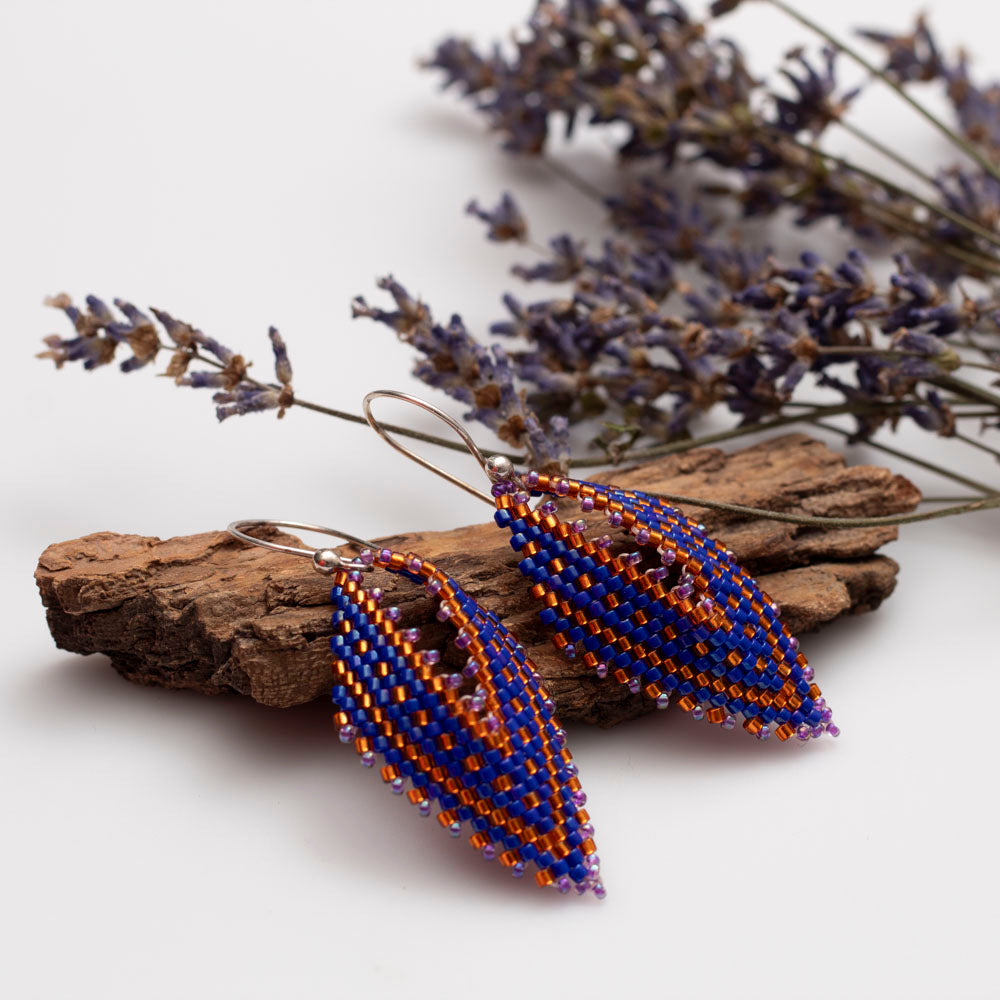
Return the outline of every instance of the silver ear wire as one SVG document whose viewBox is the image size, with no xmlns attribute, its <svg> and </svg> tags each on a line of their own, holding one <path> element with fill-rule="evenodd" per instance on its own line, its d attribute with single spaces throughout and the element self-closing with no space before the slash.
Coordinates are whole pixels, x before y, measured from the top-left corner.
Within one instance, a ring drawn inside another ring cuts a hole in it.
<svg viewBox="0 0 1000 1000">
<path fill-rule="evenodd" d="M 514 465 L 508 457 L 503 455 L 485 457 L 467 430 L 451 416 L 436 406 L 417 396 L 396 390 L 375 390 L 364 396 L 363 411 L 366 419 L 374 431 L 393 448 L 408 458 L 454 485 L 492 506 L 494 501 L 491 495 L 482 491 L 417 454 L 392 437 L 372 413 L 372 401 L 379 398 L 389 398 L 409 403 L 434 415 L 456 433 L 487 476 L 493 482 L 515 479 Z"/>
<path fill-rule="evenodd" d="M 319 573 L 330 574 L 339 569 L 364 571 L 371 569 L 371 560 L 343 556 L 329 548 L 311 549 L 299 548 L 260 538 L 246 533 L 247 529 L 266 527 L 287 528 L 329 535 L 370 551 L 376 547 L 371 543 L 339 530 L 313 524 L 273 519 L 260 518 L 233 521 L 225 529 L 234 537 L 244 542 L 264 548 L 311 559 L 314 567 Z"/>
</svg>

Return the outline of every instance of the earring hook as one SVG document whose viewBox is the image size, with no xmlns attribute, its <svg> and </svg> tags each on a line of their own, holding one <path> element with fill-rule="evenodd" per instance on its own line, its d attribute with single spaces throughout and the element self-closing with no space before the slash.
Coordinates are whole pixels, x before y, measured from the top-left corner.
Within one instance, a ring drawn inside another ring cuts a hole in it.
<svg viewBox="0 0 1000 1000">
<path fill-rule="evenodd" d="M 442 478 L 493 507 L 494 501 L 491 496 L 412 451 L 390 435 L 372 412 L 372 401 L 379 398 L 389 398 L 409 403 L 434 415 L 456 433 L 491 482 L 514 478 L 514 465 L 507 456 L 500 455 L 485 457 L 467 430 L 456 420 L 440 408 L 417 396 L 397 390 L 375 390 L 364 396 L 363 409 L 366 420 L 375 432 L 390 446 L 408 458 Z"/>
<path fill-rule="evenodd" d="M 345 542 L 359 546 L 370 553 L 375 548 L 371 543 L 345 532 L 315 524 L 273 519 L 262 518 L 232 521 L 227 527 L 228 533 L 241 541 L 264 548 L 311 559 L 316 570 L 328 574 L 337 569 L 356 570 L 371 570 L 371 560 L 367 561 L 362 557 L 353 559 L 343 556 L 329 548 L 315 549 L 305 549 L 259 538 L 246 533 L 247 529 L 263 527 L 287 528 L 324 534 L 340 539 Z"/>
</svg>

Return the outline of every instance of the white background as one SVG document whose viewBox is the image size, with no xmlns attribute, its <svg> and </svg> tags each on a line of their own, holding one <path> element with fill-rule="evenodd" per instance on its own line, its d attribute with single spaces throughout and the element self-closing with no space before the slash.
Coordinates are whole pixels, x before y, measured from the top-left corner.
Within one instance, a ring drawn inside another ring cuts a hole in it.
<svg viewBox="0 0 1000 1000">
<path fill-rule="evenodd" d="M 487 864 L 385 790 L 333 737 L 325 704 L 289 711 L 128 686 L 98 656 L 84 660 L 54 650 L 30 573 L 45 544 L 103 528 L 166 536 L 220 527 L 234 517 L 266 514 L 350 524 L 360 535 L 471 522 L 484 511 L 376 443 L 369 431 L 300 411 L 215 424 L 209 398 L 145 373 L 55 371 L 31 357 L 43 335 L 69 327 L 40 301 L 58 290 L 162 306 L 267 365 L 267 324 L 286 334 L 301 396 L 356 410 L 368 387 L 410 385 L 410 354 L 381 327 L 349 320 L 349 299 L 391 270 L 444 314 L 460 310 L 476 331 L 497 315 L 512 252 L 486 244 L 462 204 L 511 187 L 528 209 L 539 239 L 568 224 L 583 235 L 601 232 L 599 212 L 541 168 L 503 157 L 472 115 L 415 68 L 417 58 L 450 29 L 489 40 L 519 21 L 529 3 L 395 2 L 156 2 L 5 0 L 0 17 L 4 483 L 2 596 L 5 618 L 0 729 L 3 993 L 16 998 L 407 996 L 642 996 L 997 997 L 996 636 L 1000 517 L 996 513 L 909 528 L 890 552 L 903 565 L 897 592 L 881 611 L 804 638 L 844 735 L 804 747 L 761 744 L 666 713 L 606 733 L 575 726 L 569 734 L 590 798 L 609 895 L 604 904 L 541 891 Z M 997 9 L 974 0 L 927 3 L 947 43 L 968 42 L 987 74 L 1000 75 Z M 872 95 L 858 107 L 859 120 L 929 167 L 946 153 L 940 142 L 887 95 Z M 753 4 L 728 23 L 762 70 L 805 35 L 767 7 Z M 821 12 L 829 26 L 908 23 L 909 0 L 843 1 Z M 570 162 L 597 180 L 611 174 L 608 136 L 586 140 Z M 953 446 L 907 431 L 900 443 L 955 462 Z M 788 238 L 837 253 L 843 240 L 825 228 Z M 996 465 L 971 451 L 957 456 L 972 473 L 998 481 Z M 934 493 L 954 489 L 918 473 L 914 480 Z M 877 453 L 853 449 L 851 461 L 880 461 Z"/>
</svg>

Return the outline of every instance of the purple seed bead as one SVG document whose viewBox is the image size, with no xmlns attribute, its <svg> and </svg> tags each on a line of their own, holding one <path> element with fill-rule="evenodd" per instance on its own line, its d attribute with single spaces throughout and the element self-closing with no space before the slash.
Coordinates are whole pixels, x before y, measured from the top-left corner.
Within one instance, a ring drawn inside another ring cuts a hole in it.
<svg viewBox="0 0 1000 1000">
<path fill-rule="evenodd" d="M 529 471 L 524 477 L 524 481 L 527 486 L 533 489 L 538 486 L 539 478 L 539 473 L 536 471 Z"/>
<path fill-rule="evenodd" d="M 665 566 L 671 566 L 676 560 L 676 553 L 673 549 L 665 548 L 660 551 L 660 557 L 661 563 Z"/>
<path fill-rule="evenodd" d="M 798 638 L 794 637 L 790 637 L 788 645 L 792 651 L 798 651 L 800 644 Z"/>
<path fill-rule="evenodd" d="M 522 878 L 525 873 L 525 864 L 519 861 L 514 864 L 511 869 L 511 873 L 514 878 Z"/>
<path fill-rule="evenodd" d="M 580 505 L 582 512 L 589 513 L 593 511 L 595 506 L 593 497 L 585 496 L 580 499 Z"/>
<path fill-rule="evenodd" d="M 610 525 L 616 527 L 621 526 L 623 519 L 621 512 L 617 511 L 610 511 L 607 516 L 607 520 Z"/>
<path fill-rule="evenodd" d="M 637 551 L 628 553 L 623 556 L 623 560 L 625 564 L 631 566 L 638 565 L 642 560 L 642 554 Z"/>
<path fill-rule="evenodd" d="M 442 584 L 440 580 L 435 577 L 428 580 L 425 586 L 425 591 L 427 595 L 432 597 L 437 595 L 442 590 Z"/>
<path fill-rule="evenodd" d="M 633 677 L 629 679 L 627 686 L 632 693 L 639 693 L 641 686 L 641 681 L 639 677 Z"/>
<path fill-rule="evenodd" d="M 493 861 L 496 856 L 496 850 L 495 846 L 491 844 L 487 844 L 482 849 L 482 857 L 487 861 Z"/>
<path fill-rule="evenodd" d="M 714 610 L 715 604 L 710 598 L 706 597 L 699 601 L 697 606 L 706 613 L 710 613 Z"/>
<path fill-rule="evenodd" d="M 736 725 L 736 718 L 732 715 L 726 715 L 721 724 L 722 728 L 730 731 L 734 729 Z"/>
<path fill-rule="evenodd" d="M 603 549 L 610 547 L 612 544 L 612 538 L 606 534 L 596 540 L 595 544 L 598 548 Z"/>
<path fill-rule="evenodd" d="M 401 610 L 396 606 L 391 606 L 384 613 L 386 619 L 392 622 L 395 622 L 399 620 L 401 616 Z"/>
<path fill-rule="evenodd" d="M 565 480 L 558 480 L 554 486 L 554 491 L 557 496 L 564 497 L 568 495 L 569 491 L 569 483 Z"/>
<path fill-rule="evenodd" d="M 423 561 L 417 557 L 413 556 L 407 562 L 407 567 L 413 574 L 419 574 L 423 565 Z"/>
<path fill-rule="evenodd" d="M 802 668 L 802 679 L 809 682 L 813 681 L 815 674 L 814 667 L 807 665 Z"/>
<path fill-rule="evenodd" d="M 666 578 L 668 574 L 668 570 L 664 567 L 656 567 L 647 571 L 646 576 L 654 582 L 659 582 Z"/>
<path fill-rule="evenodd" d="M 485 705 L 485 699 L 478 695 L 473 695 L 470 699 L 469 706 L 474 711 L 481 711 Z"/>
<path fill-rule="evenodd" d="M 575 658 L 576 654 L 576 646 L 573 644 L 567 644 L 563 650 L 565 656 L 570 659 Z"/>
<path fill-rule="evenodd" d="M 647 544 L 650 539 L 650 532 L 644 528 L 639 528 L 635 533 L 636 542 L 641 545 Z"/>
<path fill-rule="evenodd" d="M 410 643 L 415 643 L 420 640 L 421 633 L 418 628 L 409 628 L 402 631 L 401 635 L 404 641 Z"/>
<path fill-rule="evenodd" d="M 374 553 L 370 548 L 365 548 L 360 551 L 358 558 L 360 562 L 366 566 L 373 566 L 375 557 Z"/>
<path fill-rule="evenodd" d="M 552 743 L 556 749 L 561 749 L 565 744 L 567 737 L 566 731 L 560 728 L 555 730 L 552 735 Z"/>
<path fill-rule="evenodd" d="M 486 716 L 485 723 L 486 727 L 489 732 L 496 732 L 500 727 L 500 722 L 493 714 Z"/>
<path fill-rule="evenodd" d="M 597 899 L 602 900 L 606 898 L 607 892 L 602 882 L 596 882 L 593 886 L 593 894 Z"/>
<path fill-rule="evenodd" d="M 556 503 L 550 500 L 543 503 L 539 508 L 540 512 L 545 515 L 552 515 L 557 511 L 558 507 Z"/>
<path fill-rule="evenodd" d="M 808 724 L 803 723 L 796 728 L 796 737 L 801 741 L 806 741 L 810 739 L 810 728 Z"/>
<path fill-rule="evenodd" d="M 338 729 L 338 734 L 340 742 L 345 744 L 353 742 L 357 735 L 357 730 L 355 726 L 351 725 L 343 725 Z"/>
<path fill-rule="evenodd" d="M 467 678 L 471 678 L 476 676 L 479 669 L 477 661 L 473 657 L 469 657 L 466 662 L 462 670 L 462 675 Z"/>
<path fill-rule="evenodd" d="M 459 822 L 455 821 L 449 825 L 448 829 L 449 835 L 455 838 L 459 837 L 461 832 L 461 827 Z"/>
<path fill-rule="evenodd" d="M 597 676 L 602 679 L 607 677 L 608 671 L 608 666 L 606 662 L 601 662 L 597 664 L 595 672 Z"/>
<path fill-rule="evenodd" d="M 690 712 L 690 717 L 695 721 L 700 721 L 704 719 L 705 715 L 705 711 L 703 707 L 697 704 Z"/>
<path fill-rule="evenodd" d="M 556 883 L 558 890 L 561 894 L 567 894 L 570 890 L 572 886 L 571 880 L 567 876 L 563 876 Z"/>
<path fill-rule="evenodd" d="M 443 601 L 436 612 L 436 619 L 443 622 L 446 621 L 452 616 L 453 612 L 451 608 L 446 604 Z"/>
<path fill-rule="evenodd" d="M 767 741 L 771 735 L 771 731 L 769 727 L 765 725 L 762 729 L 758 731 L 757 738 L 762 741 Z"/>
<path fill-rule="evenodd" d="M 811 735 L 813 739 L 817 739 L 822 735 L 826 728 L 822 725 L 818 725 L 811 729 Z"/>
<path fill-rule="evenodd" d="M 679 600 L 684 600 L 690 597 L 693 592 L 693 588 L 690 584 L 684 583 L 673 588 L 672 592 Z"/>
<path fill-rule="evenodd" d="M 507 491 L 507 484 L 502 482 L 497 482 L 492 485 L 491 490 L 491 494 L 495 497 L 502 497 Z"/>
<path fill-rule="evenodd" d="M 424 800 L 418 803 L 418 812 L 420 816 L 426 818 L 430 816 L 432 811 L 432 804 L 430 800 Z"/>
<path fill-rule="evenodd" d="M 655 702 L 657 710 L 663 710 L 668 708 L 670 703 L 670 695 L 666 692 L 662 692 L 657 697 Z"/>
<path fill-rule="evenodd" d="M 780 615 L 781 611 L 780 605 L 776 602 L 771 602 L 770 607 L 775 616 Z"/>
<path fill-rule="evenodd" d="M 384 591 L 381 587 L 376 587 L 371 589 L 368 594 L 369 598 L 378 603 L 384 598 Z"/>
<path fill-rule="evenodd" d="M 821 712 L 820 718 L 823 723 L 829 723 L 832 719 L 832 710 L 828 708 L 824 708 Z"/>
<path fill-rule="evenodd" d="M 444 680 L 444 684 L 447 689 L 452 690 L 460 688 L 463 682 L 462 675 L 453 673 L 445 676 Z"/>
<path fill-rule="evenodd" d="M 577 808 L 581 808 L 587 803 L 587 796 L 582 790 L 572 793 L 571 800 Z"/>
<path fill-rule="evenodd" d="M 518 491 L 513 498 L 515 503 L 521 505 L 528 503 L 530 499 L 530 495 L 526 492 L 522 491 Z"/>
<path fill-rule="evenodd" d="M 580 833 L 586 838 L 592 837 L 595 831 L 592 823 L 588 822 L 581 825 L 579 828 Z"/>
<path fill-rule="evenodd" d="M 405 778 L 401 777 L 397 777 L 391 782 L 390 787 L 393 794 L 397 795 L 401 795 L 405 789 Z"/>
<path fill-rule="evenodd" d="M 826 727 L 826 731 L 830 736 L 835 738 L 839 736 L 841 732 L 840 727 L 835 724 L 831 722 Z"/>
<path fill-rule="evenodd" d="M 586 531 L 588 526 L 588 522 L 581 518 L 571 522 L 571 526 L 574 531 L 578 533 L 582 533 Z"/>
<path fill-rule="evenodd" d="M 376 755 L 371 751 L 367 751 L 361 755 L 360 760 L 363 767 L 368 768 L 373 767 L 376 761 Z"/>
<path fill-rule="evenodd" d="M 472 643 L 472 635 L 463 629 L 458 632 L 454 640 L 457 648 L 461 649 L 465 649 Z"/>
<path fill-rule="evenodd" d="M 363 580 L 363 575 L 361 571 L 357 570 L 353 570 L 348 573 L 347 579 L 352 582 L 360 584 Z"/>
<path fill-rule="evenodd" d="M 571 761 L 566 764 L 564 769 L 568 775 L 573 776 L 577 776 L 579 772 L 577 765 Z"/>
<path fill-rule="evenodd" d="M 431 650 L 427 650 L 422 653 L 422 659 L 425 664 L 433 666 L 439 662 L 441 657 L 440 651 L 433 649 Z"/>
<path fill-rule="evenodd" d="M 393 554 L 391 549 L 384 548 L 379 551 L 379 561 L 385 563 L 390 562 Z"/>
</svg>

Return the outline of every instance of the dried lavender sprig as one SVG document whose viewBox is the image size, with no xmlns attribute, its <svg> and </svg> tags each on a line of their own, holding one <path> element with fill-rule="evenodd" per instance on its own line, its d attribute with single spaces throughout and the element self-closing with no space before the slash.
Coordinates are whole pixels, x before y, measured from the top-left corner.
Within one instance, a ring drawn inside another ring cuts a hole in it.
<svg viewBox="0 0 1000 1000">
<path fill-rule="evenodd" d="M 940 119 L 925 105 L 914 98 L 893 78 L 875 65 L 852 46 L 835 36 L 817 22 L 783 0 L 765 0 L 777 9 L 820 36 L 830 45 L 850 58 L 870 74 L 882 81 L 922 117 L 950 141 L 953 145 L 975 161 L 982 170 L 1000 183 L 1000 169 L 974 145 Z"/>
</svg>

